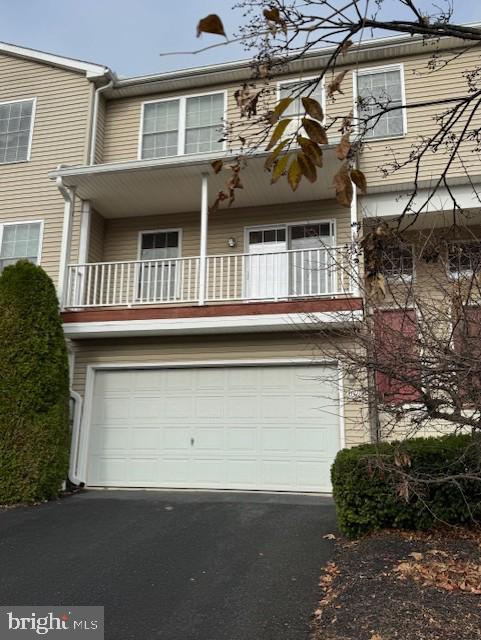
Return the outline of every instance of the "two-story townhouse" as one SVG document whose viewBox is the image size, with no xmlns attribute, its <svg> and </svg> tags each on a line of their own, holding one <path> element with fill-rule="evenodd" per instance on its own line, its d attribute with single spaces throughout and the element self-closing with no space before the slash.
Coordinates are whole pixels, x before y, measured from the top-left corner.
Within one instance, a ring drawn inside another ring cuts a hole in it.
<svg viewBox="0 0 481 640">
<path fill-rule="evenodd" d="M 389 144 L 405 150 L 433 124 L 431 111 L 383 120 L 358 160 L 369 182 L 369 196 L 355 197 L 349 210 L 336 204 L 331 180 L 338 166 L 334 143 L 324 150 L 324 170 L 315 184 L 303 183 L 295 193 L 282 181 L 272 186 L 261 153 L 249 159 L 233 207 L 208 211 L 225 178 L 212 172 L 211 161 L 232 158 L 236 150 L 219 140 L 222 121 L 239 119 L 233 93 L 252 76 L 248 63 L 240 62 L 142 77 L 102 81 L 91 93 L 91 145 L 76 158 L 62 157 L 63 166 L 50 173 L 65 198 L 64 225 L 65 252 L 58 258 L 59 284 L 66 334 L 73 347 L 73 391 L 77 401 L 72 439 L 71 480 L 93 486 L 160 487 L 304 491 L 329 491 L 329 468 L 338 449 L 370 439 L 364 405 L 349 388 L 335 357 L 319 356 L 317 328 L 331 328 L 336 341 L 347 340 L 342 331 L 363 309 L 350 247 L 354 227 L 372 217 L 394 218 L 402 196 L 413 186 L 409 169 L 383 179 L 376 168 L 390 157 Z M 419 73 L 431 54 L 420 39 L 399 37 L 367 42 L 345 55 L 347 73 L 342 96 L 333 104 L 319 95 L 328 113 L 344 114 L 355 107 L 357 94 L 369 86 L 386 86 L 407 104 L 430 91 L 457 91 L 453 66 L 434 75 Z M 317 74 L 326 54 L 321 51 L 292 63 L 274 83 L 273 95 L 282 93 L 290 83 Z M 476 209 L 471 185 L 465 184 L 460 170 L 457 196 L 469 209 Z M 391 256 L 391 269 L 406 270 L 413 261 L 403 253 Z M 426 189 L 439 168 L 434 161 L 426 164 L 422 178 Z M 429 206 L 434 217 L 447 206 L 441 195 Z M 460 43 L 446 40 L 442 46 L 453 51 Z"/>
</svg>

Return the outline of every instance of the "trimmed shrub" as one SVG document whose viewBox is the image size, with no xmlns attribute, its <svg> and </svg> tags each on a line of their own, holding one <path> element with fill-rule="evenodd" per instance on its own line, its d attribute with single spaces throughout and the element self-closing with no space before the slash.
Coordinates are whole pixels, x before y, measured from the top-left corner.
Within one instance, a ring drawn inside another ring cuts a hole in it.
<svg viewBox="0 0 481 640">
<path fill-rule="evenodd" d="M 38 501 L 56 496 L 68 471 L 69 439 L 69 395 L 68 358 L 54 285 L 46 273 L 39 267 L 27 261 L 21 261 L 5 268 L 0 277 L 0 504 Z"/>
<path fill-rule="evenodd" d="M 333 492 L 340 529 L 351 538 L 374 530 L 386 528 L 427 529 L 440 522 L 455 524 L 472 523 L 477 519 L 481 519 L 481 437 L 468 435 L 450 435 L 438 438 L 418 438 L 399 442 L 364 445 L 339 451 L 331 470 Z M 447 476 L 464 475 L 475 475 L 478 479 L 447 479 Z M 416 479 L 406 483 L 404 473 Z M 428 479 L 435 479 L 434 483 L 424 483 Z"/>
</svg>

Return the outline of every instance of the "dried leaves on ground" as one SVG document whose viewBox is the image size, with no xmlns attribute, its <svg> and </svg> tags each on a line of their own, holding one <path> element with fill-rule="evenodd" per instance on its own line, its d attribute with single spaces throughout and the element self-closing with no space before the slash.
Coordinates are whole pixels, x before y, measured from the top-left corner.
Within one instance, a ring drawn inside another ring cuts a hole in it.
<svg viewBox="0 0 481 640">
<path fill-rule="evenodd" d="M 313 616 L 313 640 L 481 640 L 481 531 L 458 529 L 449 529 L 432 533 L 382 532 L 354 542 L 338 541 L 336 556 L 324 569 L 320 579 L 321 595 L 319 605 Z"/>
</svg>

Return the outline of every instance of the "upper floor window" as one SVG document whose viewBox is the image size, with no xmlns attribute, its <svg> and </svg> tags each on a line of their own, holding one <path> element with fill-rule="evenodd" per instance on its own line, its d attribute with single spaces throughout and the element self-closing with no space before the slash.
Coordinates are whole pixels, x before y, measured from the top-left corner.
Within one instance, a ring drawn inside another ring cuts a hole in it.
<svg viewBox="0 0 481 640">
<path fill-rule="evenodd" d="M 0 103 L 0 163 L 11 163 L 29 160 L 33 123 L 33 119 L 35 99 Z"/>
<path fill-rule="evenodd" d="M 481 270 L 481 242 L 477 241 L 458 241 L 449 243 L 448 254 L 448 266 L 450 274 L 472 274 Z"/>
<path fill-rule="evenodd" d="M 404 135 L 406 127 L 404 110 L 400 107 L 404 104 L 403 91 L 403 77 L 401 67 L 391 67 L 386 69 L 376 70 L 377 69 L 359 71 L 357 77 L 358 113 L 362 123 L 364 119 L 366 129 L 364 134 L 369 138 L 383 138 Z"/>
<path fill-rule="evenodd" d="M 294 98 L 282 115 L 283 118 L 291 118 L 292 122 L 288 126 L 286 130 L 285 136 L 291 135 L 299 129 L 302 118 L 307 116 L 302 103 L 302 97 L 307 96 L 316 100 L 323 106 L 323 90 L 320 82 L 316 85 L 306 87 L 306 83 L 310 83 L 308 78 L 303 80 L 291 80 L 279 83 L 278 88 L 279 100 L 289 97 Z M 298 133 L 305 135 L 302 130 Z"/>
<path fill-rule="evenodd" d="M 21 259 L 26 259 L 38 265 L 40 256 L 41 234 L 42 222 L 30 222 L 28 223 L 11 223 L 0 225 L 0 272 L 5 267 L 15 263 Z"/>
<path fill-rule="evenodd" d="M 382 256 L 382 262 L 383 272 L 386 277 L 393 280 L 412 279 L 414 272 L 414 253 L 412 245 L 406 244 L 399 244 L 385 249 Z"/>
<path fill-rule="evenodd" d="M 223 146 L 222 138 L 225 103 L 225 95 L 223 92 L 198 96 L 184 97 L 168 100 L 144 103 L 143 108 L 141 150 L 141 159 L 160 158 L 184 154 L 205 153 L 222 150 Z"/>
</svg>

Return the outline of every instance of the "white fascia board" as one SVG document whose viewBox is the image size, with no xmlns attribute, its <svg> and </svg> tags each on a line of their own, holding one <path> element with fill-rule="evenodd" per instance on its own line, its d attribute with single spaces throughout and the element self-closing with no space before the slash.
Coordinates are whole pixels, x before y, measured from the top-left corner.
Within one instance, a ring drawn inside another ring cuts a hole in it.
<svg viewBox="0 0 481 640">
<path fill-rule="evenodd" d="M 142 337 L 152 335 L 180 335 L 259 332 L 278 331 L 292 331 L 300 328 L 305 329 L 315 329 L 319 324 L 346 323 L 362 319 L 362 311 L 347 311 L 285 314 L 271 314 L 236 316 L 226 316 L 194 318 L 155 319 L 144 320 L 64 323 L 64 336 L 73 339 L 78 339 L 110 337 Z"/>
<path fill-rule="evenodd" d="M 400 191 L 396 192 L 394 186 L 391 192 L 382 192 L 360 197 L 359 202 L 361 217 L 368 218 L 397 217 L 403 212 L 411 196 L 411 191 Z M 436 190 L 435 194 L 430 197 L 432 192 L 429 188 L 420 189 L 411 205 L 411 209 L 416 212 L 419 210 L 424 213 L 442 211 L 450 211 L 453 207 L 452 198 L 445 187 Z M 450 189 L 457 202 L 462 209 L 475 209 L 481 207 L 481 183 L 478 184 L 451 185 Z"/>
<path fill-rule="evenodd" d="M 68 69 L 84 72 L 89 79 L 97 78 L 112 73 L 108 67 L 53 54 L 25 47 L 15 45 L 8 43 L 0 42 L 0 53 L 2 53 L 46 63 Z"/>
</svg>

